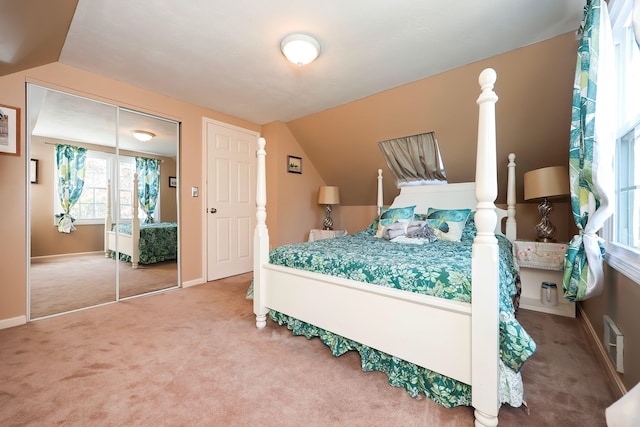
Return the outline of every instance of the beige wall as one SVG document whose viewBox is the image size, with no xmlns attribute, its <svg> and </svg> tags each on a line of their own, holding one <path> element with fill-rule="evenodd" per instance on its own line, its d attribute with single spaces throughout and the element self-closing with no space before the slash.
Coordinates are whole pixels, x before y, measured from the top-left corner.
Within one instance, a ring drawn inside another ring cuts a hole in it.
<svg viewBox="0 0 640 427">
<path fill-rule="evenodd" d="M 31 256 L 35 257 L 87 252 L 102 251 L 104 247 L 104 224 L 98 225 L 76 225 L 76 231 L 70 234 L 58 233 L 53 220 L 54 209 L 53 195 L 55 190 L 54 181 L 54 144 L 70 142 L 62 140 L 32 136 L 31 141 L 31 151 L 30 159 L 38 159 L 38 183 L 30 184 L 31 196 Z M 146 157 L 152 157 L 162 160 L 160 182 L 160 221 L 167 222 L 177 222 L 177 209 L 176 188 L 168 188 L 168 176 L 176 176 L 176 161 L 172 158 L 145 154 Z M 72 142 L 73 145 L 81 146 L 91 149 L 114 153 L 115 149 L 102 146 Z M 121 149 L 120 154 L 134 156 L 137 154 Z"/>
<path fill-rule="evenodd" d="M 552 39 L 468 65 L 289 122 L 287 126 L 314 163 L 324 180 L 340 186 L 342 206 L 374 204 L 376 199 L 376 170 L 381 168 L 385 177 L 385 204 L 389 204 L 398 192 L 377 145 L 378 141 L 435 130 L 449 182 L 465 182 L 475 180 L 475 149 L 477 138 L 478 107 L 476 101 L 480 93 L 478 77 L 483 68 L 492 67 L 497 71 L 496 93 L 499 97 L 496 107 L 497 157 L 499 168 L 499 202 L 506 203 L 506 167 L 508 153 L 516 153 L 518 203 L 523 200 L 523 172 L 542 167 L 567 164 L 573 80 L 577 43 L 573 32 Z"/>
<path fill-rule="evenodd" d="M 627 391 L 640 382 L 640 317 L 638 313 L 640 309 L 640 284 L 634 282 L 627 277 L 605 264 L 605 289 L 602 295 L 583 302 L 581 304 L 601 342 L 603 338 L 604 327 L 603 316 L 608 315 L 616 324 L 624 336 L 624 374 L 618 374 Z"/>
</svg>

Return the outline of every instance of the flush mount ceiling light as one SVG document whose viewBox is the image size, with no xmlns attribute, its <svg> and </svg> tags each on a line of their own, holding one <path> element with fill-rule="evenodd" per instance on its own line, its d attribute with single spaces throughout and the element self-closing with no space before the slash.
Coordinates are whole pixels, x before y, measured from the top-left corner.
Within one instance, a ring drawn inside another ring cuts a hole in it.
<svg viewBox="0 0 640 427">
<path fill-rule="evenodd" d="M 133 130 L 131 132 L 136 139 L 142 142 L 144 142 L 148 141 L 153 138 L 156 134 L 147 131 L 139 130 Z"/>
<path fill-rule="evenodd" d="M 291 62 L 299 66 L 307 64 L 313 61 L 319 56 L 320 46 L 319 42 L 311 36 L 303 34 L 291 34 L 283 39 L 281 43 L 281 50 L 285 57 Z"/>
</svg>

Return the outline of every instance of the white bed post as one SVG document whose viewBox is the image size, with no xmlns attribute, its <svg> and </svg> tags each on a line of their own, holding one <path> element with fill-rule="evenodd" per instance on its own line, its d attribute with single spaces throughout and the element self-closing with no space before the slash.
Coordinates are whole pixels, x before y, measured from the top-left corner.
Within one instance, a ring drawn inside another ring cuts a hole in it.
<svg viewBox="0 0 640 427">
<path fill-rule="evenodd" d="M 264 291 L 263 287 L 264 273 L 263 265 L 268 262 L 269 252 L 269 239 L 268 230 L 266 224 L 266 164 L 265 160 L 266 154 L 265 147 L 266 143 L 265 139 L 261 137 L 258 141 L 257 160 L 257 180 L 256 203 L 256 217 L 257 221 L 254 236 L 254 270 L 253 274 L 254 302 L 254 312 L 256 316 L 256 325 L 260 330 L 266 326 L 266 321 L 267 309 L 264 304 Z"/>
<path fill-rule="evenodd" d="M 112 227 L 111 208 L 111 200 L 110 196 L 111 184 L 111 180 L 108 180 L 107 184 L 106 199 L 106 211 L 104 233 L 104 253 L 106 258 L 110 258 L 109 239 L 109 234 L 108 234 Z"/>
<path fill-rule="evenodd" d="M 377 184 L 377 214 L 380 215 L 381 209 L 383 205 L 383 184 L 382 169 L 378 169 Z"/>
<path fill-rule="evenodd" d="M 133 214 L 131 231 L 131 235 L 133 244 L 132 245 L 131 262 L 134 269 L 138 267 L 139 259 L 139 246 L 140 228 L 140 224 L 138 214 L 139 205 L 138 196 L 138 174 L 134 172 L 133 183 Z"/>
<path fill-rule="evenodd" d="M 515 241 L 517 233 L 516 212 L 516 183 L 515 170 L 516 166 L 514 153 L 510 153 L 508 156 L 509 163 L 508 164 L 508 173 L 507 196 L 507 215 L 505 235 L 511 242 Z"/>
<path fill-rule="evenodd" d="M 478 139 L 476 166 L 476 188 L 477 210 L 475 216 L 477 232 L 473 245 L 472 274 L 472 361 L 471 365 L 472 391 L 472 403 L 475 409 L 475 426 L 496 426 L 498 422 L 499 401 L 498 390 L 499 324 L 498 320 L 499 302 L 498 282 L 499 278 L 498 265 L 498 249 L 497 240 L 494 233 L 497 222 L 497 217 L 494 204 L 497 194 L 495 107 L 498 98 L 493 89 L 497 73 L 492 69 L 484 69 L 480 75 L 479 80 L 482 91 L 477 101 L 479 108 Z"/>
</svg>

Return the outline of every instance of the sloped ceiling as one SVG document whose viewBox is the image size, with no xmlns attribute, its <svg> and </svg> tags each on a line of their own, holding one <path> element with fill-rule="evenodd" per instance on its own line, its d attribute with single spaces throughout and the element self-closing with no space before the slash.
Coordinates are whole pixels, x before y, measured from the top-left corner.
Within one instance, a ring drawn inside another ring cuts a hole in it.
<svg viewBox="0 0 640 427">
<path fill-rule="evenodd" d="M 371 125 L 355 114 L 348 125 L 342 122 L 339 135 L 329 129 L 336 121 L 331 116 L 334 108 L 492 57 L 575 31 L 579 25 L 585 0 L 542 0 L 529 4 L 507 0 L 441 2 L 429 1 L 390 2 L 386 0 L 327 0 L 319 2 L 284 0 L 259 1 L 190 0 L 186 2 L 163 0 L 0 0 L 0 75 L 56 61 L 259 124 L 281 121 L 287 123 L 302 147 L 312 158 L 323 178 L 333 184 L 349 186 L 353 167 L 363 146 L 352 142 L 364 139 L 360 129 Z M 315 62 L 301 68 L 288 63 L 279 51 L 281 38 L 293 32 L 312 34 L 321 42 L 321 55 Z M 455 180 L 474 179 L 469 164 L 453 165 L 448 154 L 443 154 L 445 165 Z M 439 129 L 416 128 L 372 137 L 370 141 Z M 356 186 L 344 202 L 352 204 L 367 203 L 372 199 L 359 193 Z M 540 65 L 533 62 L 524 72 L 535 69 Z M 304 119 L 320 113 L 322 120 Z M 468 92 L 476 93 L 475 80 Z M 389 116 L 401 123 L 392 111 Z"/>
</svg>

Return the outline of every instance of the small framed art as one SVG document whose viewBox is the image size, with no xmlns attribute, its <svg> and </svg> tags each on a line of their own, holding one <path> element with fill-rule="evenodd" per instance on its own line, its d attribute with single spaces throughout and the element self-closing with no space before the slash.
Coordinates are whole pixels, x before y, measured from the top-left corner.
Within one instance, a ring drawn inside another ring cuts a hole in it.
<svg viewBox="0 0 640 427">
<path fill-rule="evenodd" d="M 20 109 L 15 107 L 0 104 L 0 154 L 19 155 L 20 139 L 19 133 L 20 113 Z"/>
<path fill-rule="evenodd" d="M 177 186 L 177 178 L 172 176 L 169 176 L 169 187 L 174 188 L 178 187 Z"/>
<path fill-rule="evenodd" d="M 302 160 L 300 157 L 290 156 L 289 154 L 288 158 L 287 167 L 287 171 L 290 173 L 302 174 Z"/>
</svg>

